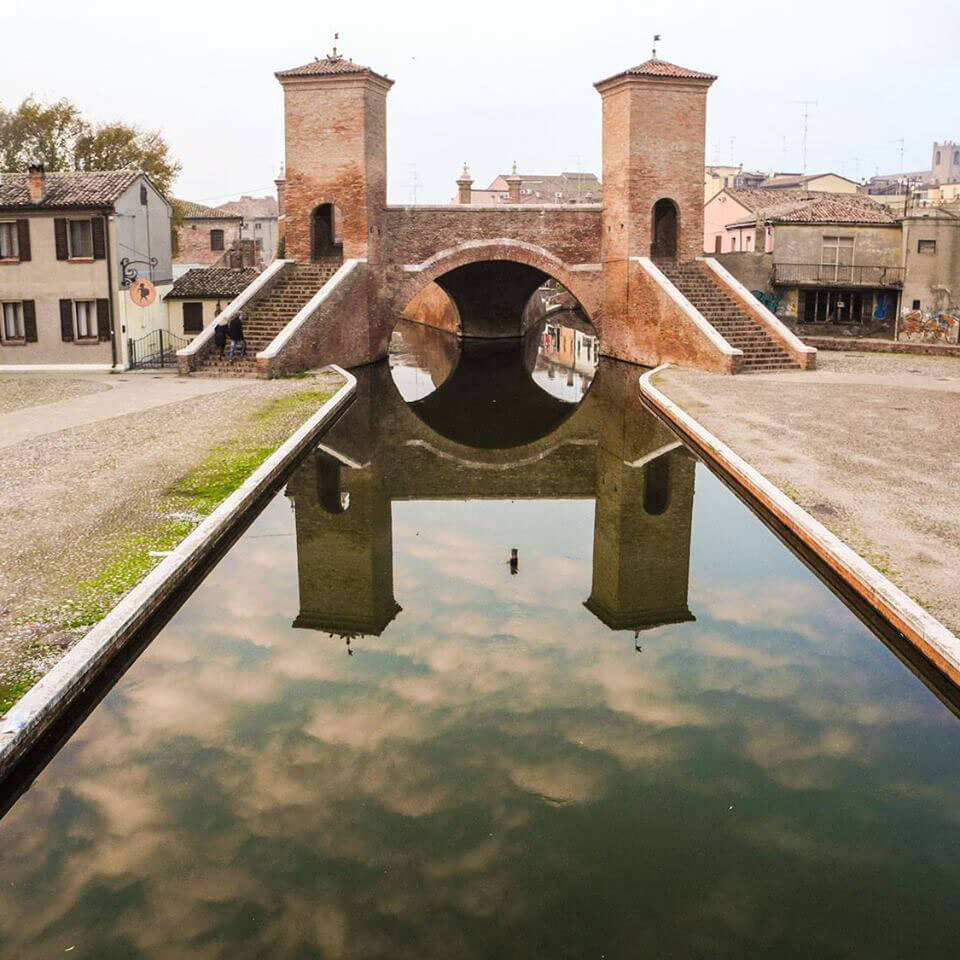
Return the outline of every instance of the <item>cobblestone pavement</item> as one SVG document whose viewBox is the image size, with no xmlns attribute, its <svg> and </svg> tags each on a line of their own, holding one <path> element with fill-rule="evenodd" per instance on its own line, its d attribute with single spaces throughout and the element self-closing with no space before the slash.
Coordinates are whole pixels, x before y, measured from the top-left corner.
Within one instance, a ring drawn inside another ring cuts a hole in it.
<svg viewBox="0 0 960 960">
<path fill-rule="evenodd" d="M 21 668 L 38 634 L 22 621 L 67 594 L 77 582 L 95 575 L 115 542 L 157 521 L 156 501 L 167 488 L 198 464 L 213 447 L 227 442 L 241 428 L 246 445 L 277 444 L 302 422 L 303 413 L 265 417 L 253 416 L 275 400 L 291 394 L 337 388 L 341 380 L 322 373 L 311 379 L 203 381 L 181 387 L 192 395 L 184 399 L 174 391 L 176 378 L 170 378 L 168 401 L 118 416 L 100 384 L 106 377 L 78 381 L 93 385 L 96 392 L 79 391 L 81 402 L 92 396 L 100 401 L 100 419 L 63 429 L 38 428 L 37 435 L 4 447 L 0 461 L 0 649 L 0 688 Z M 21 402 L 13 416 L 49 412 L 77 382 L 71 375 L 27 376 L 28 383 L 0 386 L 0 396 Z M 43 637 L 44 657 L 51 662 L 86 631 Z M 40 673 L 51 663 L 31 663 Z M 143 392 L 157 389 L 144 379 Z M 131 378 L 122 389 L 139 388 Z M 215 385 L 214 392 L 202 389 L 202 383 Z M 30 408 L 22 403 L 27 397 L 34 399 Z"/>
<path fill-rule="evenodd" d="M 956 466 L 960 459 L 960 430 L 956 427 L 960 405 L 960 360 L 896 355 L 820 352 L 818 372 L 728 377 L 670 368 L 655 379 L 659 388 L 956 633 L 960 633 L 960 513 L 956 506 Z"/>
</svg>

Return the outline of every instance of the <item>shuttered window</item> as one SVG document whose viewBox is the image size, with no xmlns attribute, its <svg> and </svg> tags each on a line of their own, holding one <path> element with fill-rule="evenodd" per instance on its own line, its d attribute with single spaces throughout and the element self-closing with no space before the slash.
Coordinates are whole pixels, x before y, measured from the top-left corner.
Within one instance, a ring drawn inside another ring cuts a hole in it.
<svg viewBox="0 0 960 960">
<path fill-rule="evenodd" d="M 76 339 L 96 339 L 98 335 L 96 307 L 96 301 L 83 301 L 79 300 L 74 302 L 76 330 Z"/>
<path fill-rule="evenodd" d="M 221 229 L 214 229 L 210 231 L 210 238 L 211 250 L 216 251 L 224 251 L 224 231 Z"/>
<path fill-rule="evenodd" d="M 92 221 L 87 219 L 69 221 L 69 249 L 71 258 L 93 259 L 94 253 Z"/>
<path fill-rule="evenodd" d="M 185 302 L 183 305 L 183 327 L 184 333 L 200 333 L 203 329 L 203 304 L 200 302 Z"/>
<path fill-rule="evenodd" d="M 5 301 L 0 306 L 2 310 L 2 336 L 4 342 L 25 340 L 25 334 L 22 302 L 16 301 Z"/>
<path fill-rule="evenodd" d="M 19 247 L 17 221 L 0 221 L 0 259 L 17 259 L 19 256 Z"/>
</svg>

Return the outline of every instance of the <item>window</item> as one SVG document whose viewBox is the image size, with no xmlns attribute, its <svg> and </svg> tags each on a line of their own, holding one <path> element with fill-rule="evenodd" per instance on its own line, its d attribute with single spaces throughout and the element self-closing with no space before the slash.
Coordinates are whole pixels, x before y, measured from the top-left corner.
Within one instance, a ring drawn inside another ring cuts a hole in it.
<svg viewBox="0 0 960 960">
<path fill-rule="evenodd" d="M 19 258 L 18 230 L 16 221 L 0 221 L 0 259 L 15 259 Z"/>
<path fill-rule="evenodd" d="M 200 333 L 203 329 L 203 304 L 200 302 L 184 302 L 183 307 L 183 329 L 185 334 L 190 333 Z"/>
<path fill-rule="evenodd" d="M 920 239 L 918 242 L 917 253 L 924 255 L 936 255 L 936 240 L 930 239 Z"/>
<path fill-rule="evenodd" d="M 821 268 L 821 280 L 834 281 L 844 279 L 851 279 L 854 256 L 854 237 L 824 236 L 822 239 Z"/>
<path fill-rule="evenodd" d="M 254 230 L 259 232 L 262 228 L 262 224 L 258 222 L 254 224 Z"/>
<path fill-rule="evenodd" d="M 941 153 L 938 149 L 938 151 L 936 151 L 935 160 L 935 165 L 937 166 L 941 164 Z"/>
<path fill-rule="evenodd" d="M 96 339 L 98 335 L 96 301 L 78 301 L 74 302 L 75 311 L 76 333 L 77 339 Z"/>
<path fill-rule="evenodd" d="M 921 309 L 921 301 L 918 299 L 914 299 L 912 302 L 912 310 L 916 311 Z"/>
<path fill-rule="evenodd" d="M 82 220 L 69 220 L 69 249 L 71 258 L 92 259 L 94 255 L 92 225 L 89 219 Z"/>
<path fill-rule="evenodd" d="M 140 192 L 140 204 L 147 207 L 148 199 L 147 189 L 145 184 L 141 184 L 139 194 Z"/>
<path fill-rule="evenodd" d="M 2 333 L 4 341 L 22 341 L 26 338 L 23 320 L 22 302 L 2 302 Z"/>
<path fill-rule="evenodd" d="M 224 231 L 221 229 L 214 229 L 210 231 L 210 249 L 214 251 L 224 251 Z"/>
<path fill-rule="evenodd" d="M 736 249 L 736 243 L 737 245 L 736 237 L 731 237 L 730 240 L 730 251 L 735 251 Z"/>
</svg>

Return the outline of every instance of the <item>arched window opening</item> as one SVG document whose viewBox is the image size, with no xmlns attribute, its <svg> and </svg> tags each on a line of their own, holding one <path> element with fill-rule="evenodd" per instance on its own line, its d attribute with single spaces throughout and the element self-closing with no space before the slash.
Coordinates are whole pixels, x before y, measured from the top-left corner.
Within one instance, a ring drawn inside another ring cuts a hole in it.
<svg viewBox="0 0 960 960">
<path fill-rule="evenodd" d="M 311 219 L 311 257 L 313 261 L 317 261 L 328 258 L 342 256 L 342 243 L 338 242 L 339 227 L 335 205 L 331 203 L 319 204 L 314 210 Z"/>
<path fill-rule="evenodd" d="M 651 256 L 662 258 L 675 258 L 677 254 L 678 236 L 678 210 L 676 204 L 668 198 L 664 198 L 657 201 L 653 208 Z"/>
<path fill-rule="evenodd" d="M 669 455 L 663 455 L 648 463 L 645 468 L 644 497 L 643 504 L 645 512 L 649 515 L 661 515 L 668 509 L 670 497 L 670 478 Z"/>
</svg>

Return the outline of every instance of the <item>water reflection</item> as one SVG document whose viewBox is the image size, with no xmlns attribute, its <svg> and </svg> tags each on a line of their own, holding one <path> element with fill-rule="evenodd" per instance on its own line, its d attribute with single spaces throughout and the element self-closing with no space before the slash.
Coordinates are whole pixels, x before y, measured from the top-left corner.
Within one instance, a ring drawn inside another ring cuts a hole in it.
<svg viewBox="0 0 960 960">
<path fill-rule="evenodd" d="M 433 429 L 399 398 L 386 363 L 364 371 L 356 403 L 0 824 L 0 957 L 149 957 L 499 958 L 504 957 L 953 957 L 957 938 L 960 736 L 955 718 L 717 481 L 694 464 L 638 402 L 635 369 L 603 362 L 584 401 L 550 434 L 513 447 L 470 447 Z M 510 549 L 519 550 L 518 574 L 510 573 Z"/>
</svg>

